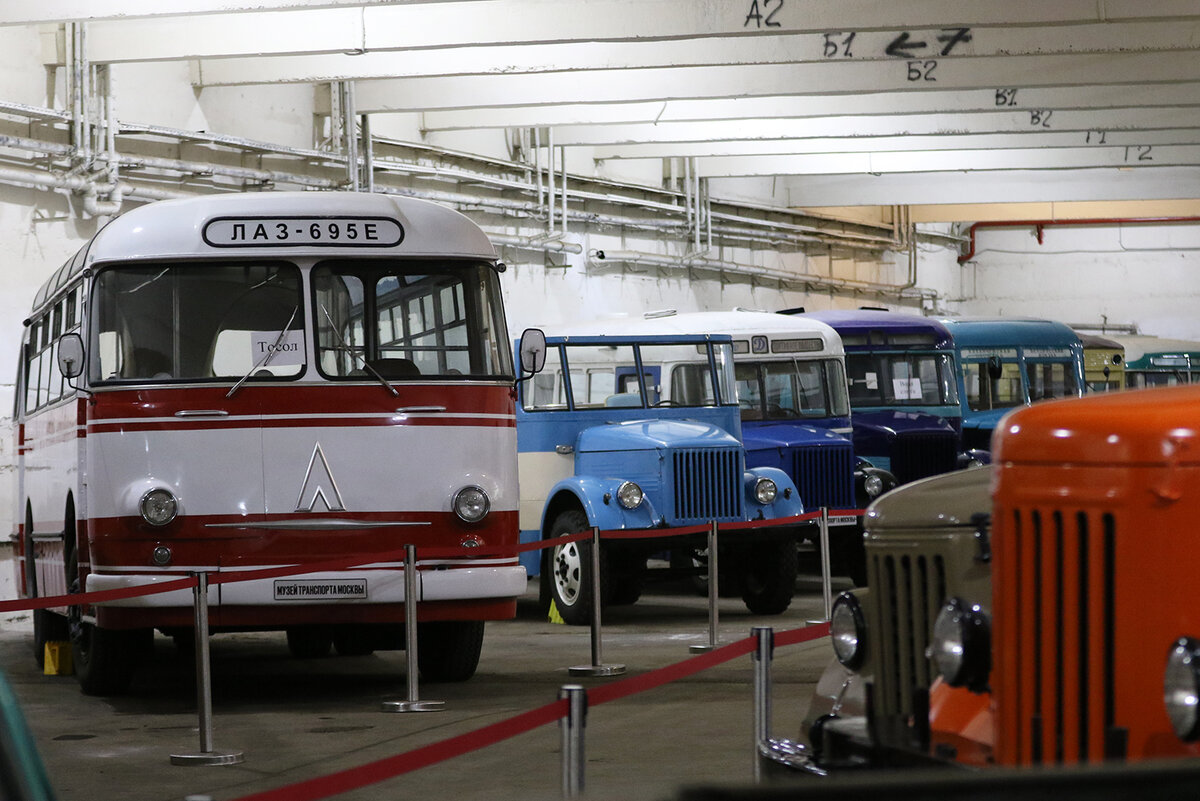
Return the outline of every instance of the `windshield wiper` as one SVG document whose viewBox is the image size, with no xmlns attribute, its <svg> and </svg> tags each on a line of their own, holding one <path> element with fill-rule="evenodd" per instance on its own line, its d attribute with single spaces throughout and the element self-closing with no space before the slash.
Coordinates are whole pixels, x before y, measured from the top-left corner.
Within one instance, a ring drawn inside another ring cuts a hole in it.
<svg viewBox="0 0 1200 801">
<path fill-rule="evenodd" d="M 399 393 L 392 384 L 385 379 L 379 372 L 368 363 L 364 355 L 350 347 L 338 331 L 338 327 L 325 306 L 321 304 L 321 309 L 329 323 L 331 330 L 343 349 L 362 362 L 363 369 L 375 378 L 382 386 L 388 390 L 393 397 L 399 397 Z"/>
<path fill-rule="evenodd" d="M 254 364 L 247 372 L 229 391 L 225 397 L 230 399 L 256 371 L 268 364 L 278 351 L 279 346 L 289 331 L 298 311 L 298 305 L 293 308 L 289 319 L 264 357 Z"/>
</svg>

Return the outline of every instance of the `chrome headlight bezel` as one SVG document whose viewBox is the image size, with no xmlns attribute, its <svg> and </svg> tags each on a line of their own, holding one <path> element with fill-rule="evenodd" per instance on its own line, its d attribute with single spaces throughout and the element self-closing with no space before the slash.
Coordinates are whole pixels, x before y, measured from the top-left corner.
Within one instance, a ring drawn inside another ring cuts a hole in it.
<svg viewBox="0 0 1200 801">
<path fill-rule="evenodd" d="M 850 592 L 843 592 L 834 601 L 830 615 L 830 635 L 835 656 L 840 664 L 854 671 L 862 666 L 866 656 L 867 642 L 867 630 L 865 616 L 856 596 Z"/>
<path fill-rule="evenodd" d="M 884 486 L 883 478 L 875 474 L 869 474 L 864 477 L 863 484 L 863 489 L 867 496 L 873 499 L 879 496 L 883 492 Z"/>
<path fill-rule="evenodd" d="M 1200 739 L 1200 640 L 1188 637 L 1182 637 L 1171 645 L 1164 671 L 1163 687 L 1165 708 L 1173 729 L 1178 737 L 1187 743 Z"/>
<path fill-rule="evenodd" d="M 774 502 L 778 496 L 778 486 L 774 480 L 764 477 L 760 477 L 755 481 L 754 494 L 755 499 L 761 504 L 768 505 Z"/>
<path fill-rule="evenodd" d="M 966 687 L 975 692 L 981 692 L 986 689 L 991 667 L 990 632 L 990 620 L 980 605 L 968 603 L 959 597 L 950 599 L 941 609 L 934 623 L 928 656 L 933 662 L 935 669 L 951 687 Z"/>
<path fill-rule="evenodd" d="M 636 483 L 631 481 L 623 481 L 618 487 L 616 491 L 616 497 L 619 504 L 622 508 L 629 510 L 637 509 L 643 503 L 644 497 L 644 493 L 640 486 Z"/>
<path fill-rule="evenodd" d="M 147 491 L 142 495 L 138 505 L 139 512 L 143 520 L 148 524 L 155 527 L 161 527 L 169 524 L 177 517 L 179 508 L 178 499 L 169 489 L 162 487 L 156 487 Z"/>
<path fill-rule="evenodd" d="M 485 490 L 476 485 L 470 485 L 462 488 L 455 494 L 452 505 L 455 513 L 463 522 L 473 524 L 482 521 L 490 511 L 490 499 Z"/>
</svg>

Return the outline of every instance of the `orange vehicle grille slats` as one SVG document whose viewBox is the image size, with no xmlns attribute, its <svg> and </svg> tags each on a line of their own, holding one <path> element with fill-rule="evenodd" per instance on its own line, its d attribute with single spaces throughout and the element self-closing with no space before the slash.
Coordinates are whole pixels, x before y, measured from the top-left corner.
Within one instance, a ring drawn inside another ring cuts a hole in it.
<svg viewBox="0 0 1200 801">
<path fill-rule="evenodd" d="M 1018 509 L 1009 517 L 998 517 L 993 581 L 997 587 L 1011 587 L 1014 592 L 1002 598 L 994 611 L 998 662 L 993 676 L 999 728 L 997 759 L 1003 764 L 1068 764 L 1103 760 L 1107 733 L 1114 725 L 1113 654 L 1114 589 L 1110 579 L 1117 536 L 1112 515 L 1063 510 Z M 1006 521 L 1012 531 L 1001 531 Z"/>
<path fill-rule="evenodd" d="M 880 622 L 877 688 L 873 696 L 874 714 L 893 718 L 911 715 L 915 710 L 914 694 L 916 689 L 927 690 L 933 678 L 930 661 L 926 656 L 934 620 L 946 594 L 945 563 L 941 555 L 900 556 L 884 554 L 873 556 L 879 591 L 873 589 L 869 597 L 874 609 L 874 619 Z"/>
</svg>

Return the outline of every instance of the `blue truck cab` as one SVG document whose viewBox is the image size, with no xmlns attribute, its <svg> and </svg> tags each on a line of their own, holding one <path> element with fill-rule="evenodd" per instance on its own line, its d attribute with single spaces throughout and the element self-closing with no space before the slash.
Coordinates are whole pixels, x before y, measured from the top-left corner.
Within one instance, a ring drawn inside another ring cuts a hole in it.
<svg viewBox="0 0 1200 801">
<path fill-rule="evenodd" d="M 976 461 L 987 461 L 984 454 L 964 454 L 961 443 L 962 414 L 953 340 L 947 328 L 938 321 L 916 315 L 876 310 L 806 312 L 797 316 L 819 320 L 833 327 L 841 336 L 845 353 L 856 452 L 876 466 L 890 471 L 900 483 L 952 471 Z"/>
<path fill-rule="evenodd" d="M 663 537 L 606 539 L 601 548 L 602 604 L 634 603 L 640 595 L 649 555 L 676 550 L 692 553 L 707 547 L 703 530 L 672 537 L 670 528 L 762 520 L 762 526 L 741 527 L 720 535 L 718 567 L 721 586 L 739 588 L 748 609 L 758 614 L 778 614 L 790 604 L 797 574 L 796 525 L 771 526 L 769 521 L 803 514 L 801 497 L 785 472 L 774 468 L 746 468 L 736 393 L 732 341 L 728 335 L 667 336 L 548 335 L 544 370 L 520 384 L 517 423 L 521 541 L 532 542 L 586 530 L 662 530 Z M 522 555 L 529 574 L 540 576 L 540 599 L 548 606 L 551 600 L 567 624 L 582 624 L 591 621 L 591 544 L 585 540 Z"/>
<path fill-rule="evenodd" d="M 1084 384 L 1083 345 L 1075 331 L 1062 322 L 1032 318 L 949 318 L 941 321 L 951 333 L 959 361 L 958 389 L 962 409 L 964 442 L 968 447 L 989 449 L 992 434 L 1000 418 L 1013 408 L 1048 399 L 1082 396 Z"/>
</svg>

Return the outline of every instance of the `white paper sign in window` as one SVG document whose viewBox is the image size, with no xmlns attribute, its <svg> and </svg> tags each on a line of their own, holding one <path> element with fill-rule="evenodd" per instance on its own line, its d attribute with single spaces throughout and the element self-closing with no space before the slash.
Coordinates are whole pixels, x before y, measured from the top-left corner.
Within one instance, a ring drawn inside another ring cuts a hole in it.
<svg viewBox="0 0 1200 801">
<path fill-rule="evenodd" d="M 894 395 L 897 400 L 918 400 L 922 398 L 922 393 L 920 380 L 916 378 L 905 379 L 903 378 L 897 378 L 893 380 L 893 389 Z"/>
<path fill-rule="evenodd" d="M 252 332 L 251 341 L 251 359 L 253 364 L 257 364 L 264 360 L 268 354 L 274 354 L 267 363 L 269 366 L 303 365 L 305 360 L 304 347 L 304 332 L 300 330 L 288 330 L 281 338 L 280 331 Z"/>
</svg>

